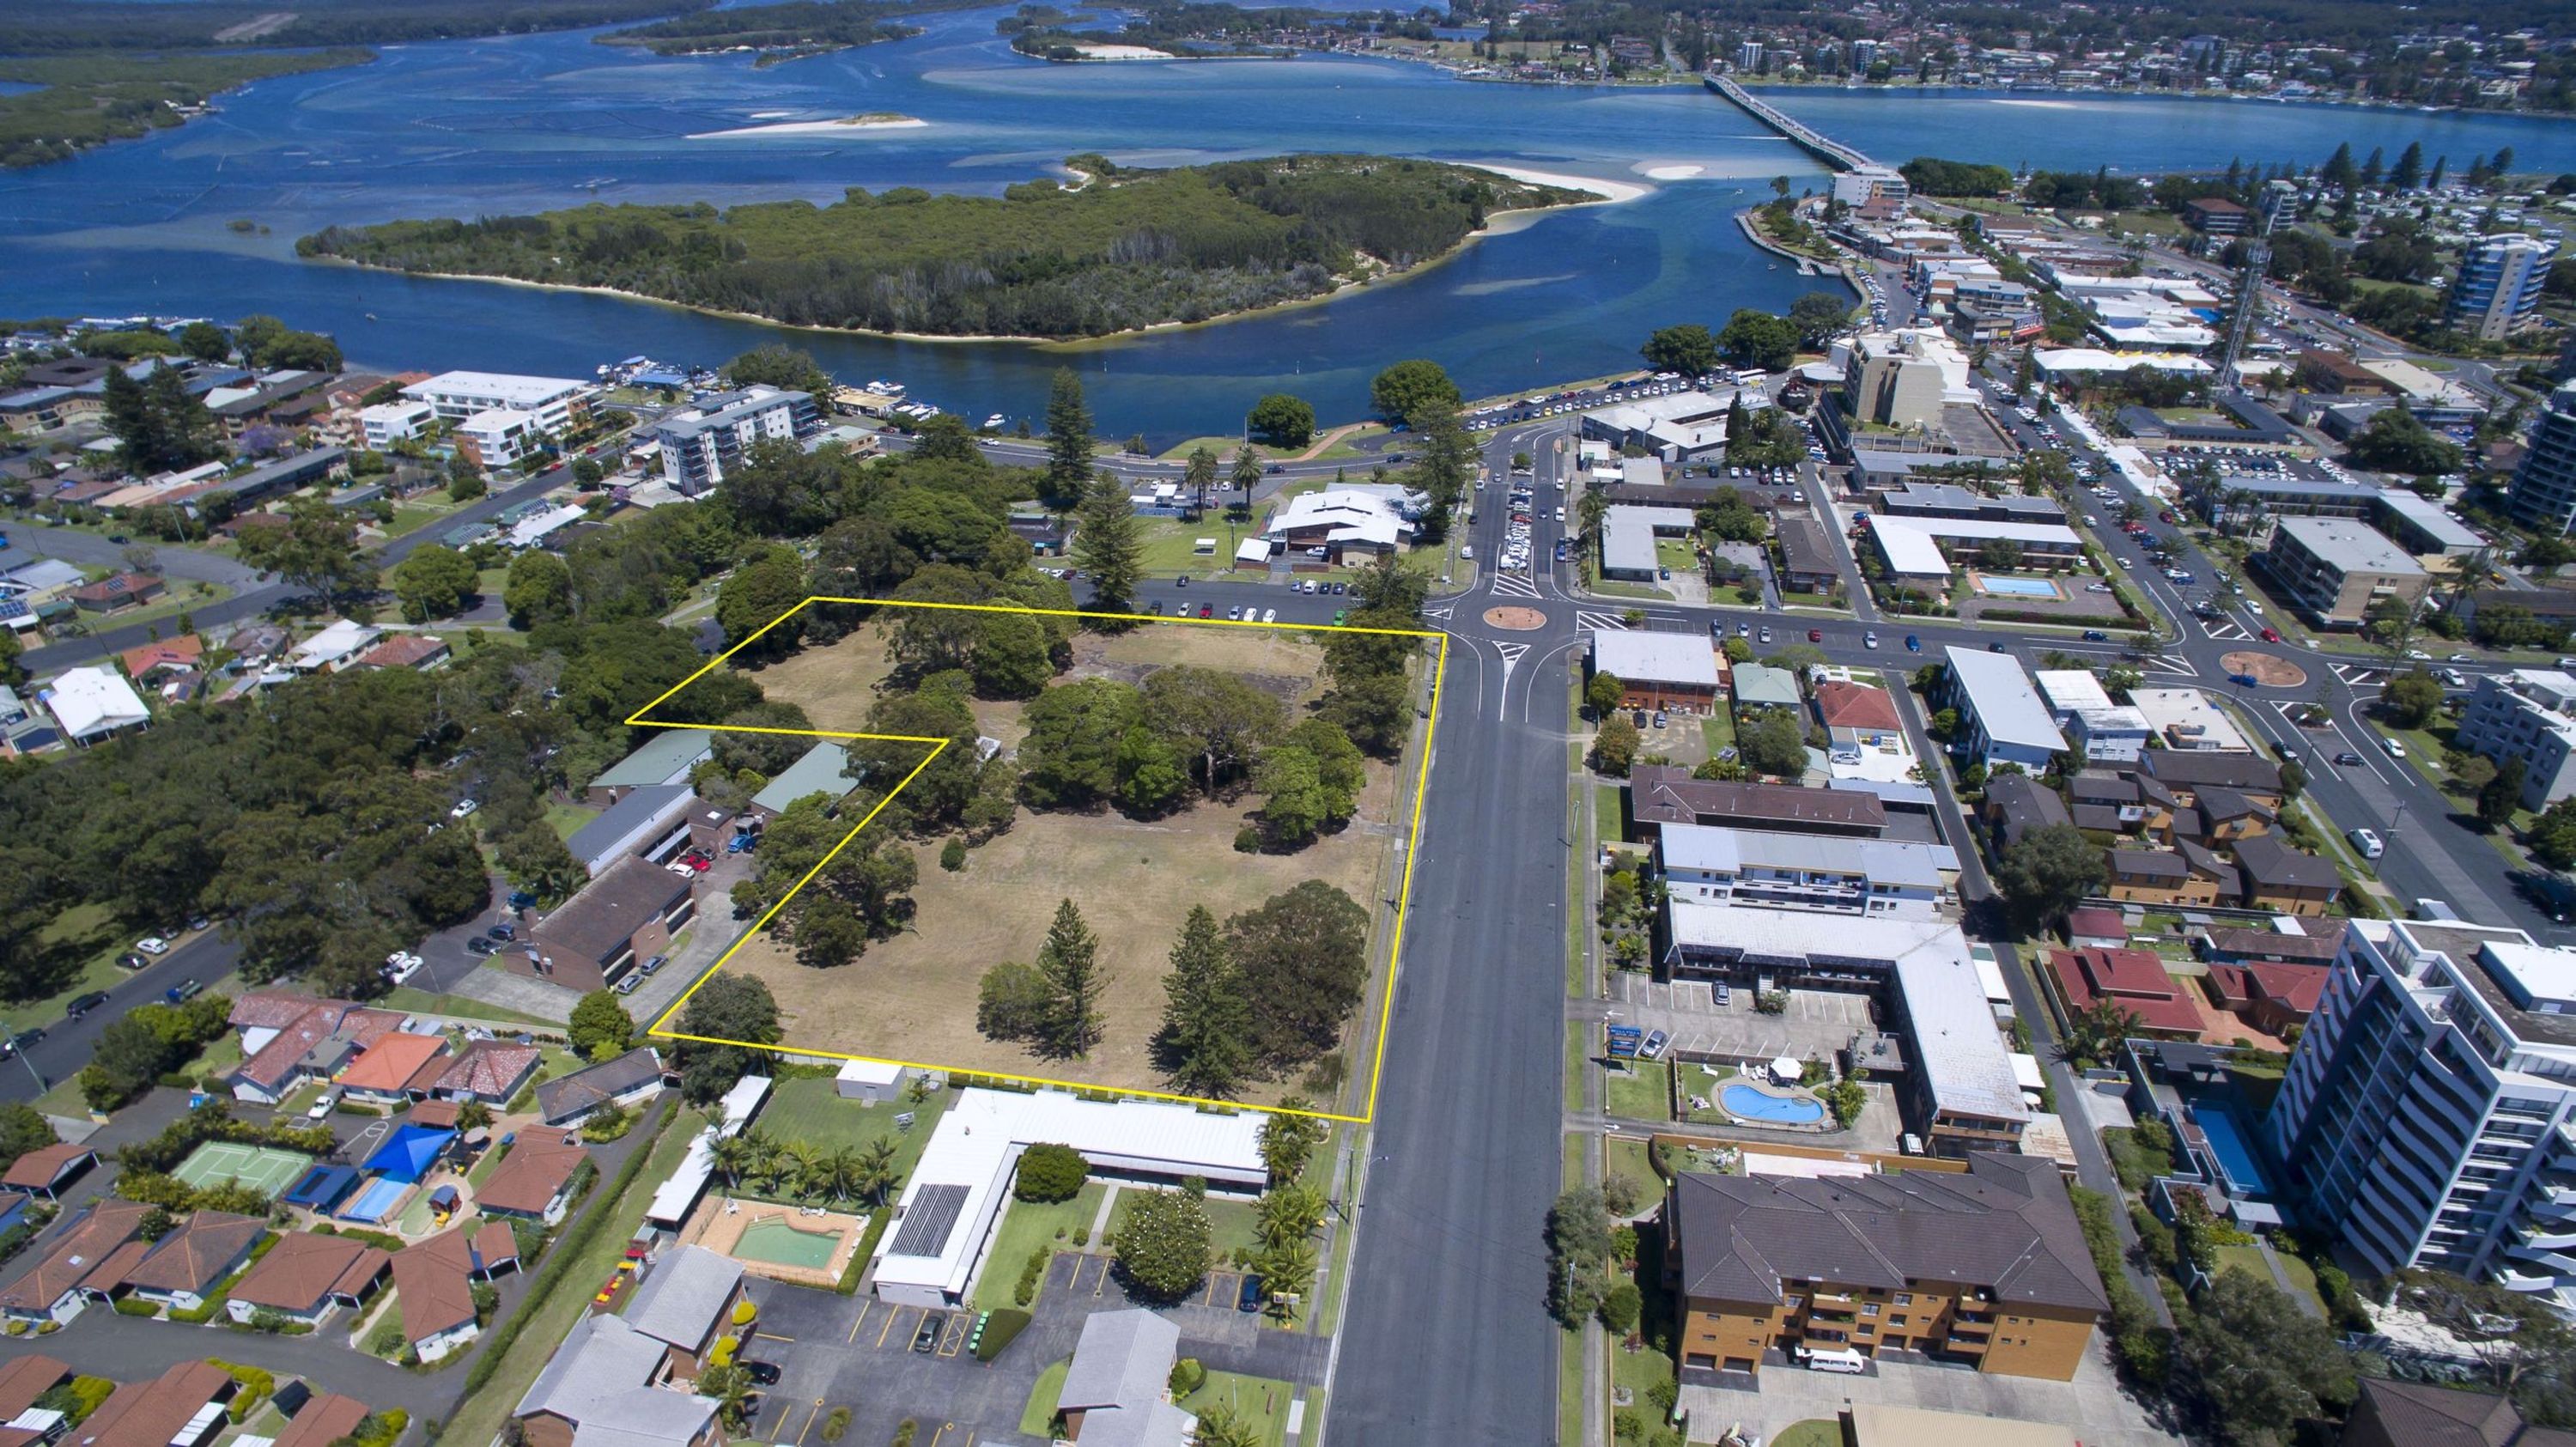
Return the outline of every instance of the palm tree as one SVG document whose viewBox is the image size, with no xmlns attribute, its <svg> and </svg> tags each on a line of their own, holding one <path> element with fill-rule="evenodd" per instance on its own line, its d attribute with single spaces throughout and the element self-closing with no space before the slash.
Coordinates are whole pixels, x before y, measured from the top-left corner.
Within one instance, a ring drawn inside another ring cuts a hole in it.
<svg viewBox="0 0 2576 1447">
<path fill-rule="evenodd" d="M 2455 620 L 2460 617 L 2462 602 L 2476 592 L 2501 580 L 2502 572 L 2492 548 L 2481 547 L 2456 562 L 2446 616 Z"/>
<path fill-rule="evenodd" d="M 797 1194 L 818 1194 L 814 1184 L 818 1169 L 826 1154 L 818 1147 L 800 1140 L 782 1143 L 777 1149 L 777 1172 L 783 1184 L 792 1185 Z"/>
<path fill-rule="evenodd" d="M 738 1433 L 746 1427 L 746 1409 L 750 1395 L 748 1373 L 738 1365 L 729 1363 L 705 1367 L 696 1379 L 695 1390 L 697 1395 L 714 1399 L 717 1404 L 719 1416 L 728 1428 Z"/>
<path fill-rule="evenodd" d="M 1284 1320 L 1293 1308 L 1283 1297 L 1302 1297 L 1311 1286 L 1318 1268 L 1319 1256 L 1316 1244 L 1311 1238 L 1300 1236 L 1267 1246 L 1254 1261 L 1253 1268 L 1262 1280 L 1264 1291 L 1274 1315 Z"/>
<path fill-rule="evenodd" d="M 753 1142 L 743 1135 L 718 1138 L 712 1148 L 712 1160 L 716 1167 L 725 1174 L 729 1187 L 738 1189 L 745 1174 L 753 1171 L 757 1158 Z"/>
<path fill-rule="evenodd" d="M 1320 1224 L 1323 1208 L 1320 1195 L 1310 1187 L 1292 1182 L 1268 1192 L 1256 1202 L 1256 1230 L 1262 1241 L 1269 1245 L 1305 1238 Z"/>
<path fill-rule="evenodd" d="M 809 1175 L 809 1189 L 836 1203 L 843 1201 L 858 1188 L 861 1173 L 858 1153 L 846 1146 L 841 1146 L 820 1157 L 814 1164 Z"/>
<path fill-rule="evenodd" d="M 861 1196 L 881 1205 L 898 1178 L 895 1163 L 896 1150 L 892 1141 L 879 1137 L 857 1151 L 857 1175 L 854 1185 Z"/>
</svg>

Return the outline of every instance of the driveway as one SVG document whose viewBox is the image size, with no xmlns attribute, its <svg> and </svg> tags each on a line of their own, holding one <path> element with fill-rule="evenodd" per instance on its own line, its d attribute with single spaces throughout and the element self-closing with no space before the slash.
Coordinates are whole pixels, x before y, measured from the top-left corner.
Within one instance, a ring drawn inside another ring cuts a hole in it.
<svg viewBox="0 0 2576 1447">
<path fill-rule="evenodd" d="M 2108 1359 L 2107 1336 L 2099 1334 L 2071 1383 L 1984 1373 L 1966 1367 L 1882 1358 L 1862 1377 L 1812 1372 L 1784 1362 L 1766 1363 L 1755 1389 L 1683 1387 L 1680 1401 L 1697 1433 L 1714 1433 L 1724 1424 L 1741 1423 L 1768 1442 L 1793 1423 L 1814 1419 L 1832 1420 L 1846 1404 L 1867 1403 L 2055 1423 L 2073 1430 L 2088 1447 L 2180 1447 L 2185 1439 L 2150 1425 L 2145 1411 L 2121 1390 Z"/>
</svg>

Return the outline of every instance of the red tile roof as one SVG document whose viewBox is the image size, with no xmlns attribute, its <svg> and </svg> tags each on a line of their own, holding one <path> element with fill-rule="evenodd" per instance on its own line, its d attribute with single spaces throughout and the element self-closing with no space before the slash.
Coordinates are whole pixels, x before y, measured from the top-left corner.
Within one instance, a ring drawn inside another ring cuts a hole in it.
<svg viewBox="0 0 2576 1447">
<path fill-rule="evenodd" d="M 33 1406 L 37 1399 L 71 1374 L 69 1364 L 38 1353 L 0 1363 L 0 1421 L 13 1418 Z"/>
<path fill-rule="evenodd" d="M 275 1436 L 273 1447 L 323 1447 L 351 1434 L 368 1413 L 366 1405 L 352 1398 L 335 1394 L 315 1396 L 299 1411 L 291 1423 Z"/>
<path fill-rule="evenodd" d="M 2319 1003 L 2330 972 L 2322 967 L 2268 962 L 2253 962 L 2239 967 L 2249 979 L 2249 998 L 2268 999 L 2301 1016 L 2313 1013 Z"/>
<path fill-rule="evenodd" d="M 1885 690 L 1842 681 L 1829 681 L 1816 688 L 1816 699 L 1819 715 L 1828 728 L 1880 729 L 1894 731 L 1902 728 L 1891 697 Z"/>
<path fill-rule="evenodd" d="M 314 1309 L 326 1296 L 358 1297 L 389 1268 L 388 1252 L 349 1238 L 296 1232 L 283 1235 L 266 1256 L 233 1287 L 230 1297 L 260 1306 L 301 1313 Z"/>
<path fill-rule="evenodd" d="M 93 1150 L 85 1145 L 69 1142 L 61 1142 L 26 1152 L 14 1161 L 5 1174 L 0 1174 L 0 1185 L 19 1190 L 48 1189 L 77 1163 L 94 1156 Z"/>
<path fill-rule="evenodd" d="M 119 655 L 119 660 L 129 678 L 141 679 L 153 669 L 162 667 L 183 668 L 195 667 L 202 657 L 204 649 L 203 639 L 191 634 L 174 639 L 155 641 L 126 650 Z"/>
<path fill-rule="evenodd" d="M 478 1271 L 487 1273 L 494 1265 L 517 1260 L 516 1236 L 508 1226 L 494 1220 L 471 1231 L 458 1227 L 392 1255 L 394 1282 L 400 1295 L 403 1324 L 410 1341 L 417 1342 L 472 1320 L 474 1313 L 471 1288 Z"/>
<path fill-rule="evenodd" d="M 2081 949 L 2047 951 L 2047 964 L 2071 1010 L 2080 1013 L 2105 998 L 2137 1014 L 2144 1026 L 2165 1033 L 2199 1037 L 2204 1019 L 2154 953 L 2142 950 L 2094 947 Z"/>
<path fill-rule="evenodd" d="M 338 1083 L 347 1088 L 389 1094 L 404 1089 L 421 1069 L 445 1053 L 448 1044 L 443 1037 L 396 1031 L 383 1036 L 338 1075 Z"/>
<path fill-rule="evenodd" d="M 488 1099 L 500 1099 L 512 1092 L 542 1056 L 537 1047 L 476 1040 L 438 1079 L 435 1088 L 444 1092 L 473 1094 Z"/>
<path fill-rule="evenodd" d="M 441 639 L 419 634 L 399 634 L 385 639 L 359 655 L 353 666 L 364 668 L 418 668 L 449 655 L 449 645 Z"/>
<path fill-rule="evenodd" d="M 62 1440 L 70 1447 L 167 1447 L 198 1410 L 229 1394 L 235 1383 L 227 1372 L 202 1359 L 177 1363 L 151 1382 L 122 1386 L 94 1414 Z"/>
<path fill-rule="evenodd" d="M 203 1295 L 265 1234 L 265 1218 L 203 1210 L 192 1213 L 178 1228 L 158 1241 L 118 1279 L 123 1286 L 154 1291 Z"/>
<path fill-rule="evenodd" d="M 2125 939 L 2127 935 L 2125 920 L 2120 911 L 2098 907 L 2082 907 L 2069 911 L 2066 917 L 2066 927 L 2070 937 L 2096 937 Z"/>
<path fill-rule="evenodd" d="M 476 1193 L 476 1204 L 485 1210 L 510 1211 L 533 1215 L 543 1213 L 589 1153 L 579 1144 L 565 1145 L 559 1137 L 545 1136 L 532 1139 L 523 1135 Z"/>
</svg>

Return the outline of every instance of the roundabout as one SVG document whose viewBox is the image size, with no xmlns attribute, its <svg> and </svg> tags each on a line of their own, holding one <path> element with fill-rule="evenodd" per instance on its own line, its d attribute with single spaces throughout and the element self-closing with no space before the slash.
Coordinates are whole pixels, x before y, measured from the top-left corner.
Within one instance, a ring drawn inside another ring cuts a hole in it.
<svg viewBox="0 0 2576 1447">
<path fill-rule="evenodd" d="M 2219 662 L 2232 675 L 2250 676 L 2262 687 L 2296 688 L 2304 685 L 2309 679 L 2306 670 L 2287 659 L 2261 651 L 2241 650 L 2223 654 Z"/>
<path fill-rule="evenodd" d="M 1481 618 L 1488 626 L 1505 631 L 1535 631 L 1549 627 L 1549 616 L 1541 609 L 1519 606 L 1497 606 L 1485 610 Z"/>
</svg>

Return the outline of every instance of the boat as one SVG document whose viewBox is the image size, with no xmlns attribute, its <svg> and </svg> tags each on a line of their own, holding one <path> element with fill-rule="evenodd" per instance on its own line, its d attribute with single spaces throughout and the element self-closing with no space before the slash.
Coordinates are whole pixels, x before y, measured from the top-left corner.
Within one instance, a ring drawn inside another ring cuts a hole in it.
<svg viewBox="0 0 2576 1447">
<path fill-rule="evenodd" d="M 988 416 L 982 424 L 982 430 L 991 431 L 1001 430 L 1006 424 L 1007 420 L 1003 414 L 996 413 Z"/>
<path fill-rule="evenodd" d="M 907 389 L 902 383 L 880 379 L 873 380 L 866 384 L 865 390 L 882 396 L 899 397 L 904 395 Z"/>
</svg>

